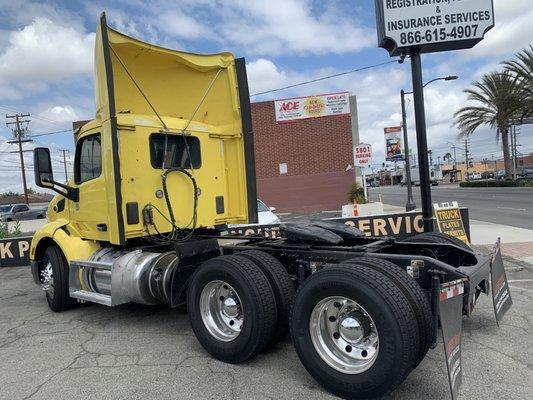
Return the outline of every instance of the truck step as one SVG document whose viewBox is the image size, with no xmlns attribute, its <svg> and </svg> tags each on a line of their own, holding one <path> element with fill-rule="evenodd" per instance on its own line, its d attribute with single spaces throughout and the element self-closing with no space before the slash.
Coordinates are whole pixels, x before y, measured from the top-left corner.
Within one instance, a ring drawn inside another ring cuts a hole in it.
<svg viewBox="0 0 533 400">
<path fill-rule="evenodd" d="M 107 270 L 111 270 L 112 266 L 112 263 L 94 261 L 88 260 L 74 260 L 70 262 L 71 268 L 74 267 L 80 267 L 93 268 Z"/>
<path fill-rule="evenodd" d="M 84 290 L 77 290 L 70 293 L 70 296 L 77 299 L 96 303 L 108 306 L 112 306 L 112 301 L 111 296 Z"/>
</svg>

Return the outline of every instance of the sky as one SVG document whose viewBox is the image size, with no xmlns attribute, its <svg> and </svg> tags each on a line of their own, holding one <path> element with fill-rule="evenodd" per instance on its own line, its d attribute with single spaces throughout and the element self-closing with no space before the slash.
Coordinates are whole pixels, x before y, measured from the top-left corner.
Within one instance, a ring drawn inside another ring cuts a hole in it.
<svg viewBox="0 0 533 400">
<path fill-rule="evenodd" d="M 5 114 L 30 113 L 31 122 L 27 126 L 29 135 L 68 130 L 74 120 L 90 119 L 94 116 L 93 73 L 94 32 L 100 11 L 105 11 L 110 26 L 131 36 L 166 47 L 197 53 L 228 51 L 246 59 L 250 90 L 252 94 L 391 60 L 387 52 L 377 46 L 374 0 L 231 0 L 154 0 L 76 1 L 72 0 L 40 1 L 0 0 L 0 192 L 11 190 L 21 192 L 20 168 L 15 146 L 7 143 L 13 134 L 4 124 Z M 533 42 L 533 8 L 530 0 L 494 0 L 496 26 L 486 34 L 484 40 L 471 49 L 422 55 L 424 81 L 447 75 L 459 75 L 459 80 L 434 82 L 425 89 L 428 147 L 433 151 L 434 159 L 451 151 L 451 145 L 463 145 L 453 125 L 453 113 L 467 103 L 463 90 L 485 73 L 501 68 L 500 63 Z M 401 123 L 400 89 L 411 90 L 410 62 L 396 63 L 265 95 L 251 97 L 255 101 L 346 91 L 358 97 L 360 140 L 373 145 L 373 164 L 379 167 L 384 160 L 383 127 Z M 50 146 L 57 181 L 64 177 L 61 150 L 68 149 L 67 168 L 72 168 L 74 142 L 71 132 L 36 137 L 32 143 L 25 144 L 25 149 L 40 146 Z M 496 140 L 496 132 L 484 126 L 471 137 L 471 154 L 477 159 L 501 157 L 501 149 Z M 519 151 L 525 154 L 533 152 L 533 126 L 521 126 L 518 137 Z M 416 145 L 412 102 L 408 99 L 409 140 L 412 148 Z M 27 179 L 33 187 L 33 163 L 31 153 L 26 151 Z M 464 159 L 462 151 L 457 149 L 457 159 Z"/>
</svg>

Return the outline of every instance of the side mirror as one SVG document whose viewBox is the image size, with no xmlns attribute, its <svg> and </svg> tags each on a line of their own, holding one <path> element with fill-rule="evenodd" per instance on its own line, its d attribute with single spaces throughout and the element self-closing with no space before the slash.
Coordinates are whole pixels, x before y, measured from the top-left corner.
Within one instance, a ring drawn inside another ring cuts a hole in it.
<svg viewBox="0 0 533 400">
<path fill-rule="evenodd" d="M 48 188 L 60 194 L 73 201 L 79 201 L 79 189 L 54 181 L 50 152 L 48 148 L 38 147 L 34 149 L 34 172 L 36 185 L 40 187 Z M 65 191 L 58 190 L 55 186 L 65 189 Z"/>
<path fill-rule="evenodd" d="M 49 188 L 53 188 L 54 184 L 52 165 L 51 161 L 50 152 L 48 148 L 39 147 L 34 149 L 34 168 L 35 182 L 37 186 L 42 187 Z"/>
<path fill-rule="evenodd" d="M 269 207 L 269 209 L 271 212 L 275 212 L 276 211 L 276 207 Z"/>
</svg>

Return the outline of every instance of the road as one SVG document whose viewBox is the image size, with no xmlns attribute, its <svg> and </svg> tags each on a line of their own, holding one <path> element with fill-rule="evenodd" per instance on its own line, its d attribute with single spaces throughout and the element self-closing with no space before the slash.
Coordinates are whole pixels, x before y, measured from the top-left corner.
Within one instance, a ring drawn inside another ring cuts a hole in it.
<svg viewBox="0 0 533 400">
<path fill-rule="evenodd" d="M 432 187 L 432 202 L 457 201 L 461 207 L 468 207 L 471 219 L 529 229 L 533 229 L 533 188 L 462 188 L 455 185 Z M 399 186 L 386 186 L 377 188 L 369 188 L 370 199 L 376 201 L 381 193 L 383 203 L 398 206 L 405 206 L 407 195 L 407 188 Z M 421 208 L 420 187 L 413 187 L 414 200 L 417 206 Z"/>
<path fill-rule="evenodd" d="M 332 400 L 339 399 L 324 391 L 310 376 L 301 365 L 289 338 L 250 361 L 236 365 L 230 365 L 211 359 L 194 337 L 185 312 L 164 307 L 153 307 L 131 304 L 110 308 L 95 304 L 56 314 L 49 310 L 43 293 L 33 282 L 28 267 L 0 267 L 0 400 L 63 400 L 81 398 L 114 400 L 137 399 L 223 400 L 280 399 Z M 506 259 L 506 267 L 514 304 L 498 329 L 495 322 L 491 300 L 484 295 L 480 297 L 472 318 L 463 320 L 463 349 L 464 381 L 461 399 L 503 399 L 529 400 L 533 391 L 532 330 L 533 266 Z M 387 400 L 431 399 L 448 400 L 449 396 L 442 343 L 438 344 Z"/>
</svg>

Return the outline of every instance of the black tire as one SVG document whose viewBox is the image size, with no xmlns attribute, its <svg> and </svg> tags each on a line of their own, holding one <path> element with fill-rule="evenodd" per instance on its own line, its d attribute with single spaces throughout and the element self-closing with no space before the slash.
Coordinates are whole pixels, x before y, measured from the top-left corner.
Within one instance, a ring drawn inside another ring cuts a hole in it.
<svg viewBox="0 0 533 400">
<path fill-rule="evenodd" d="M 419 343 L 417 321 L 409 302 L 391 279 L 375 269 L 356 264 L 346 265 L 342 264 L 325 268 L 309 277 L 298 290 L 291 315 L 291 333 L 298 356 L 306 369 L 318 382 L 331 392 L 344 398 L 357 399 L 379 398 L 388 394 L 404 381 L 412 369 L 418 353 Z M 317 352 L 311 338 L 310 329 L 310 316 L 315 306 L 321 301 L 331 296 L 342 296 L 352 299 L 362 306 L 373 319 L 379 335 L 379 351 L 373 364 L 363 372 L 352 374 L 343 373 L 327 364 Z"/>
<path fill-rule="evenodd" d="M 277 341 L 282 340 L 286 337 L 289 331 L 289 322 L 291 309 L 294 302 L 295 292 L 293 283 L 288 273 L 281 263 L 273 256 L 264 252 L 255 250 L 250 250 L 238 253 L 238 255 L 246 258 L 252 261 L 260 268 L 267 278 L 272 288 L 276 300 L 277 310 L 277 327 L 273 338 L 271 344 L 275 344 Z"/>
<path fill-rule="evenodd" d="M 461 240 L 452 236 L 438 232 L 425 232 L 410 237 L 403 240 L 403 242 L 415 242 L 432 243 L 453 244 L 464 249 L 471 251 L 471 247 Z"/>
<path fill-rule="evenodd" d="M 53 294 L 48 291 L 46 293 L 46 299 L 51 310 L 55 312 L 59 312 L 71 309 L 77 306 L 77 301 L 69 296 L 69 266 L 60 248 L 56 246 L 51 246 L 46 249 L 44 256 L 43 263 L 45 266 L 49 261 L 52 267 L 53 281 Z"/>
<path fill-rule="evenodd" d="M 432 343 L 433 322 L 431 306 L 428 297 L 424 291 L 420 286 L 407 272 L 397 265 L 389 261 L 375 257 L 361 257 L 344 261 L 343 264 L 357 264 L 364 265 L 377 270 L 391 279 L 402 292 L 409 302 L 416 316 L 418 326 L 420 345 L 417 358 L 413 369 L 417 367 L 424 358 L 428 351 Z"/>
<path fill-rule="evenodd" d="M 190 323 L 197 338 L 206 351 L 218 360 L 230 363 L 238 363 L 246 360 L 261 352 L 272 339 L 276 328 L 276 304 L 274 295 L 269 282 L 259 267 L 251 261 L 245 258 L 231 255 L 226 255 L 211 259 L 203 263 L 195 272 L 189 285 L 187 296 L 187 306 Z M 208 283 L 218 280 L 226 282 L 234 288 L 241 300 L 245 315 L 241 330 L 237 337 L 230 341 L 222 341 L 213 336 L 205 326 L 200 309 L 200 299 L 202 291 Z"/>
<path fill-rule="evenodd" d="M 43 215 L 39 215 L 35 218 L 38 219 L 44 219 L 44 216 Z"/>
</svg>

